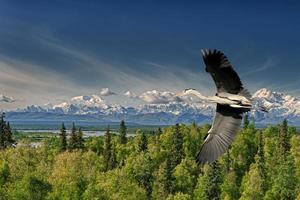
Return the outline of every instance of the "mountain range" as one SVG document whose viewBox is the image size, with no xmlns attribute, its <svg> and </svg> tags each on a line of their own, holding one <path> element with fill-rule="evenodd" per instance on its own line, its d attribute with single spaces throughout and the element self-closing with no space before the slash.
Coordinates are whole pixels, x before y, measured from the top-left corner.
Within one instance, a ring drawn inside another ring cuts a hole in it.
<svg viewBox="0 0 300 200">
<path fill-rule="evenodd" d="M 202 99 L 198 99 L 196 103 L 179 101 L 157 104 L 146 104 L 133 107 L 124 106 L 116 104 L 109 104 L 98 95 L 91 95 L 89 96 L 79 96 L 71 98 L 70 100 L 56 105 L 49 104 L 41 106 L 33 105 L 27 107 L 23 109 L 19 109 L 7 112 L 7 118 L 11 121 L 87 121 L 109 123 L 118 122 L 123 119 L 127 122 L 131 123 L 147 125 L 166 125 L 178 123 L 190 123 L 194 121 L 198 123 L 210 123 L 214 113 L 215 105 L 206 102 Z M 254 109 L 250 112 L 250 116 L 257 123 L 262 125 L 281 122 L 284 119 L 288 119 L 289 123 L 296 125 L 300 125 L 300 100 L 292 96 L 262 88 L 256 91 L 252 96 L 254 105 Z M 268 109 L 268 113 L 257 110 L 261 105 Z"/>
</svg>

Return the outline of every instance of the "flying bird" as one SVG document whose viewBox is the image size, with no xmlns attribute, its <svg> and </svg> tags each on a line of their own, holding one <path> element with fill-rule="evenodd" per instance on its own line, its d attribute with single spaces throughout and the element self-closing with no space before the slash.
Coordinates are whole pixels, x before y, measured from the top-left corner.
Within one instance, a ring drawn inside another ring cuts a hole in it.
<svg viewBox="0 0 300 200">
<path fill-rule="evenodd" d="M 238 75 L 233 68 L 226 56 L 221 52 L 217 50 L 204 49 L 202 52 L 203 59 L 206 66 L 205 70 L 211 75 L 215 83 L 217 90 L 216 95 L 211 97 L 203 96 L 201 93 L 194 89 L 185 89 L 179 96 L 191 94 L 195 95 L 205 100 L 216 103 L 216 111 L 212 125 L 204 141 L 196 159 L 198 163 L 212 163 L 220 156 L 226 152 L 233 140 L 237 132 L 239 131 L 243 116 L 243 113 L 250 111 L 252 107 L 251 94 L 244 87 Z"/>
</svg>

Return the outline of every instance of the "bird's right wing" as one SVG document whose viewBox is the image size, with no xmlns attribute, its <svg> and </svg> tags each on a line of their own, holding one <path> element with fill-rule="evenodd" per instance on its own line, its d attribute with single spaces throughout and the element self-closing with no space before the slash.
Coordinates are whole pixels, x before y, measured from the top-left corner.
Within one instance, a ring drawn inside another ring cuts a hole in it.
<svg viewBox="0 0 300 200">
<path fill-rule="evenodd" d="M 243 86 L 238 75 L 234 70 L 227 57 L 221 52 L 217 50 L 204 49 L 202 52 L 203 59 L 206 66 L 206 71 L 211 74 L 212 77 L 216 85 L 218 93 L 223 92 L 234 94 L 238 94 L 239 93 L 243 90 Z"/>
<path fill-rule="evenodd" d="M 213 124 L 198 154 L 196 159 L 198 163 L 207 163 L 205 162 L 211 163 L 215 161 L 218 157 L 225 153 L 229 146 L 232 142 L 237 132 L 239 131 L 242 119 L 243 111 L 239 109 L 233 108 L 227 105 L 217 104 L 216 114 L 215 115 Z"/>
</svg>

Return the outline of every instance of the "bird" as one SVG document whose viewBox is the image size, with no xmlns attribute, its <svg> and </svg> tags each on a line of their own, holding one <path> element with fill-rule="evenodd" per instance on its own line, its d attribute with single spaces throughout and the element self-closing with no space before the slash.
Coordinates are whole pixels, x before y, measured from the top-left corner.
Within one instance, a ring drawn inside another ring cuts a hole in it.
<svg viewBox="0 0 300 200">
<path fill-rule="evenodd" d="M 217 93 L 213 96 L 205 96 L 193 88 L 186 89 L 178 95 L 180 96 L 192 94 L 206 101 L 216 103 L 216 110 L 211 128 L 209 130 L 206 136 L 199 152 L 196 157 L 196 160 L 198 164 L 212 163 L 217 160 L 220 156 L 226 152 L 240 128 L 244 113 L 249 112 L 252 108 L 252 102 L 250 93 L 243 85 L 237 73 L 233 68 L 227 57 L 221 51 L 214 49 L 204 49 L 202 52 L 202 56 L 205 66 L 205 71 L 210 74 L 217 88 Z"/>
</svg>

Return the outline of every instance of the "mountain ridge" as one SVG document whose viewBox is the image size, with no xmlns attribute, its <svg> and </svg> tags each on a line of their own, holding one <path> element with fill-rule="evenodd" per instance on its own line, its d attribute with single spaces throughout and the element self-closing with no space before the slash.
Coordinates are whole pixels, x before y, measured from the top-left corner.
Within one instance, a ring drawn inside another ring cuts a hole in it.
<svg viewBox="0 0 300 200">
<path fill-rule="evenodd" d="M 107 104 L 99 95 L 86 95 L 71 98 L 69 101 L 54 105 L 48 104 L 43 106 L 33 105 L 27 107 L 23 109 L 19 109 L 8 112 L 8 118 L 13 121 L 16 120 L 36 120 L 39 118 L 56 119 L 59 115 L 59 119 L 64 120 L 90 120 L 92 119 L 104 122 L 115 122 L 123 119 L 127 121 L 142 124 L 165 125 L 177 123 L 189 123 L 195 121 L 199 123 L 205 123 L 210 122 L 214 114 L 215 104 L 208 103 L 201 99 L 194 103 L 178 101 L 180 102 L 173 102 L 157 104 L 148 104 L 140 105 L 135 107 L 129 106 L 128 107 L 117 104 Z M 300 125 L 300 100 L 292 96 L 262 88 L 258 90 L 252 95 L 254 108 L 250 113 L 257 123 L 265 124 L 274 123 L 278 123 L 284 119 L 286 119 L 293 124 Z M 269 112 L 265 113 L 257 109 L 262 106 L 265 107 Z"/>
</svg>

